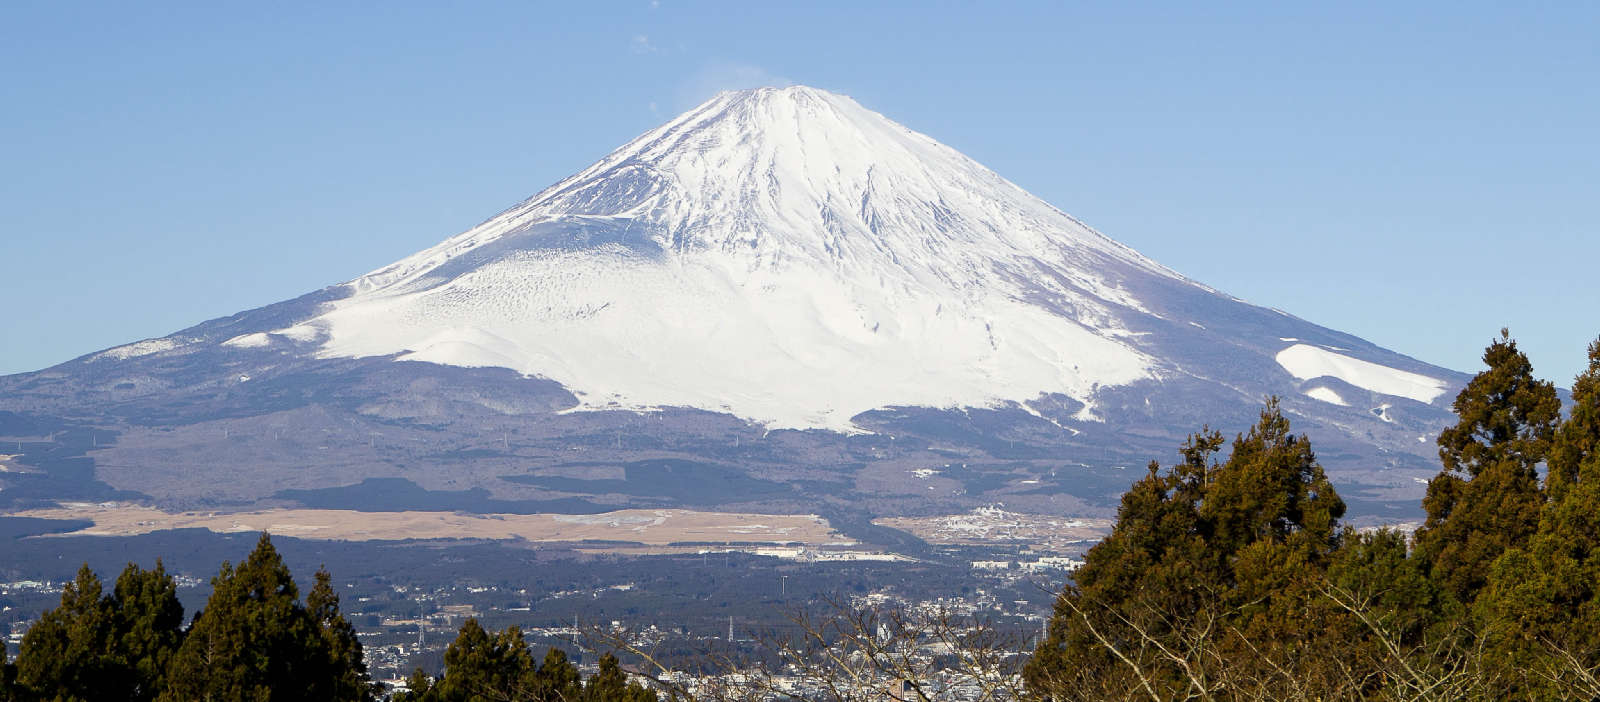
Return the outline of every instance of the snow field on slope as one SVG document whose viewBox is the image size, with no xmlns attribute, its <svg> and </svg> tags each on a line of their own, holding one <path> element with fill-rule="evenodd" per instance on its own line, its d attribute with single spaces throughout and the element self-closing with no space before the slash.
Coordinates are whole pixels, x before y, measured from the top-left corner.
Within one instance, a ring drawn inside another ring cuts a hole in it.
<svg viewBox="0 0 1600 702">
<path fill-rule="evenodd" d="M 1336 391 L 1329 388 L 1319 386 L 1305 391 L 1306 395 L 1314 399 L 1340 406 L 1349 406 Z"/>
<path fill-rule="evenodd" d="M 835 270 L 808 265 L 752 268 L 742 256 L 703 251 L 651 260 L 612 250 L 526 252 L 493 262 L 428 290 L 393 295 L 369 294 L 346 299 L 313 323 L 329 332 L 324 356 L 372 356 L 408 350 L 402 359 L 462 366 L 496 366 L 553 379 L 579 395 L 585 408 L 687 406 L 728 412 L 778 428 L 821 428 L 851 432 L 850 417 L 867 410 L 894 405 L 952 407 L 1028 401 L 1053 391 L 1086 400 L 1098 385 L 1123 384 L 1150 376 L 1151 358 L 1033 305 L 975 290 L 914 289 L 841 276 Z"/>
<path fill-rule="evenodd" d="M 1307 344 L 1295 344 L 1276 354 L 1276 361 L 1296 378 L 1306 380 L 1327 376 L 1337 378 L 1357 387 L 1381 394 L 1404 397 L 1428 404 L 1446 391 L 1447 383 L 1442 380 L 1373 363 Z"/>
<path fill-rule="evenodd" d="M 321 340 L 323 357 L 400 354 L 401 359 L 464 366 L 498 366 L 553 379 L 578 395 L 585 408 L 686 406 L 725 411 L 772 426 L 850 431 L 850 417 L 883 406 L 987 406 L 1061 393 L 1088 402 L 1098 388 L 1153 377 L 1154 360 L 1129 345 L 1124 315 L 1149 313 L 1118 276 L 1135 273 L 1188 281 L 1078 222 L 959 153 L 840 96 L 805 88 L 725 93 L 619 148 L 596 164 L 464 233 L 349 283 L 352 293 L 292 330 Z"/>
</svg>

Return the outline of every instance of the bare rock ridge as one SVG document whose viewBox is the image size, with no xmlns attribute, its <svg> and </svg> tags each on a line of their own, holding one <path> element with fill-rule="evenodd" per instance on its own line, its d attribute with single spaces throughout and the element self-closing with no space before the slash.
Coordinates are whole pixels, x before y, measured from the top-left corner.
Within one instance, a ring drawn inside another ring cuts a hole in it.
<svg viewBox="0 0 1600 702">
<path fill-rule="evenodd" d="M 594 164 L 464 233 L 354 280 L 300 298 L 81 358 L 44 371 L 0 378 L 0 408 L 33 423 L 56 417 L 118 433 L 114 447 L 91 447 L 95 484 L 177 504 L 246 503 L 379 480 L 402 480 L 428 494 L 463 491 L 497 501 L 587 500 L 594 505 L 687 505 L 697 497 L 667 489 L 650 461 L 683 461 L 680 481 L 737 475 L 709 503 L 802 510 L 820 503 L 855 514 L 934 513 L 998 501 L 1042 512 L 1103 511 L 1132 476 L 1122 469 L 1171 456 L 1181 436 L 1201 426 L 1243 427 L 1265 396 L 1279 395 L 1359 508 L 1377 514 L 1403 508 L 1432 466 L 1432 437 L 1448 418 L 1446 403 L 1465 376 L 1211 289 L 1124 247 L 961 154 L 839 95 L 807 87 L 726 92 L 624 145 Z M 73 491 L 59 480 L 8 494 L 41 498 Z M 227 455 L 252 463 L 222 468 L 196 483 L 197 467 Z M 312 429 L 344 439 L 308 440 Z"/>
</svg>

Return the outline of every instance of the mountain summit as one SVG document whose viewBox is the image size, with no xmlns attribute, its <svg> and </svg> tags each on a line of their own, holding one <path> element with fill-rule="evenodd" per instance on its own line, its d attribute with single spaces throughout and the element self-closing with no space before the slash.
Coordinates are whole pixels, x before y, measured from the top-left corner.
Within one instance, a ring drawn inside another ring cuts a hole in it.
<svg viewBox="0 0 1600 702">
<path fill-rule="evenodd" d="M 466 233 L 349 283 L 353 295 L 283 334 L 321 340 L 324 356 L 379 356 L 463 366 L 500 366 L 554 380 L 576 393 L 587 408 L 684 406 L 728 412 L 774 427 L 850 430 L 853 415 L 886 406 L 958 407 L 1027 402 L 1055 392 L 1087 404 L 1097 388 L 1157 377 L 1162 364 L 1130 342 L 1125 317 L 1152 314 L 1128 288 L 1145 277 L 1189 286 L 1181 277 L 1101 235 L 961 154 L 838 95 L 806 87 L 726 92 L 620 148 L 590 167 Z"/>
<path fill-rule="evenodd" d="M 827 474 L 876 500 L 894 491 L 901 474 L 961 455 L 966 476 L 953 489 L 908 493 L 957 507 L 988 498 L 1058 510 L 1062 494 L 1112 496 L 1127 480 L 1115 470 L 1166 455 L 1194 428 L 1247 426 L 1265 397 L 1280 396 L 1299 429 L 1316 435 L 1335 478 L 1368 484 L 1373 499 L 1414 504 L 1415 476 L 1432 473 L 1432 436 L 1450 417 L 1444 402 L 1465 377 L 1203 286 L 1106 237 L 954 150 L 831 92 L 794 86 L 722 93 L 471 230 L 349 282 L 293 300 L 88 356 L 36 374 L 0 378 L 0 409 L 97 417 L 121 433 L 111 485 L 139 491 L 155 473 L 172 472 L 162 494 L 250 501 L 286 488 L 319 489 L 375 477 L 404 478 L 431 489 L 482 487 L 497 496 L 547 496 L 550 491 L 501 477 L 564 467 L 574 451 L 607 451 L 604 461 L 691 460 L 783 480 L 827 464 L 864 472 Z M 317 465 L 315 471 L 206 488 L 181 477 L 170 461 L 233 451 L 213 441 L 265 427 L 342 427 L 365 440 L 313 442 L 323 454 L 261 448 L 257 465 Z M 484 435 L 499 436 L 501 458 L 458 469 L 418 468 L 414 449 L 386 453 L 378 439 L 420 430 L 410 441 L 437 442 L 446 430 L 453 450 L 474 451 Z M 746 430 L 813 430 L 752 455 Z M 621 437 L 643 409 L 658 422 L 632 447 Z M 240 424 L 196 434 L 183 445 L 173 428 L 225 421 Z M 891 447 L 854 440 L 864 436 L 900 437 Z M 513 451 L 512 433 L 525 432 L 527 451 Z"/>
</svg>

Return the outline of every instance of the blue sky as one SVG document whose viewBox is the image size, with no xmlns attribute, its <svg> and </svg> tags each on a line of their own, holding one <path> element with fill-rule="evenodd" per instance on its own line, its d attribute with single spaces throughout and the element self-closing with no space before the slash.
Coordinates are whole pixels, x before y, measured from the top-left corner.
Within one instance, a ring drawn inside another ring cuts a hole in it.
<svg viewBox="0 0 1600 702">
<path fill-rule="evenodd" d="M 1508 324 L 1543 375 L 1567 386 L 1600 328 L 1600 224 L 1600 3 L 1099 3 L 694 3 L 648 0 L 628 3 L 159 3 L 6 2 L 0 13 L 0 322 L 0 373 L 31 370 L 347 280 L 472 226 L 721 89 L 797 82 L 851 95 L 866 106 L 951 145 L 1114 238 L 1206 284 L 1443 366 L 1475 371 L 1482 346 Z"/>
</svg>

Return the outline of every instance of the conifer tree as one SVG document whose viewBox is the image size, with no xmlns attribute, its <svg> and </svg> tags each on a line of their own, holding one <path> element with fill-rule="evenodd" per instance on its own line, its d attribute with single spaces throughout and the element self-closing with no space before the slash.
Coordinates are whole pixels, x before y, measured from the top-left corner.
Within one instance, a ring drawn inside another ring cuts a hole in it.
<svg viewBox="0 0 1600 702">
<path fill-rule="evenodd" d="M 628 681 L 617 658 L 610 653 L 605 653 L 598 661 L 599 668 L 597 673 L 590 677 L 583 689 L 582 702 L 656 702 L 658 698 L 654 691 L 645 688 L 637 683 Z"/>
<path fill-rule="evenodd" d="M 298 589 L 288 568 L 264 532 L 253 552 L 236 568 L 225 562 L 212 582 L 213 593 L 189 630 L 168 671 L 168 688 L 161 700 L 217 699 L 222 700 L 316 699 L 321 700 L 365 699 L 365 694 L 341 687 L 341 681 L 360 678 L 359 674 L 338 667 L 335 662 L 348 662 L 348 652 L 336 657 L 329 644 L 330 637 L 313 614 L 298 601 Z"/>
<path fill-rule="evenodd" d="M 557 648 L 551 648 L 547 652 L 534 676 L 533 700 L 546 701 L 553 701 L 578 699 L 583 689 L 581 677 L 576 667 L 570 663 L 565 652 Z"/>
<path fill-rule="evenodd" d="M 1328 567 L 1327 582 L 1336 594 L 1367 605 L 1376 622 L 1383 626 L 1385 633 L 1393 642 L 1407 646 L 1419 645 L 1430 627 L 1439 621 L 1439 592 L 1416 559 L 1408 557 L 1408 542 L 1404 533 L 1389 528 L 1362 533 L 1347 532 Z M 1344 629 L 1342 638 L 1369 656 L 1381 656 L 1365 624 L 1345 620 L 1336 624 Z"/>
<path fill-rule="evenodd" d="M 1462 604 L 1470 604 L 1485 583 L 1492 563 L 1509 548 L 1524 545 L 1536 527 L 1544 498 L 1538 482 L 1538 465 L 1546 459 L 1561 407 L 1553 384 L 1533 378 L 1531 364 L 1503 328 L 1500 337 L 1485 350 L 1483 359 L 1488 368 L 1474 377 L 1456 398 L 1452 406 L 1460 420 L 1440 434 L 1438 441 L 1443 469 L 1429 484 L 1423 504 L 1427 518 L 1416 534 L 1416 555 L 1442 589 Z"/>
<path fill-rule="evenodd" d="M 1562 661 L 1568 654 L 1588 669 L 1600 665 L 1600 450 L 1600 347 L 1599 340 L 1589 346 L 1589 366 L 1574 382 L 1572 412 L 1556 433 L 1550 453 L 1550 499 L 1541 512 L 1537 529 L 1525 547 L 1512 547 L 1494 563 L 1487 588 L 1477 607 L 1480 617 L 1491 623 L 1490 631 L 1509 665 L 1522 670 L 1546 669 L 1553 657 Z M 1542 675 L 1528 680 L 1537 694 L 1560 696 L 1560 690 L 1542 687 Z"/>
<path fill-rule="evenodd" d="M 108 659 L 113 617 L 103 596 L 101 582 L 85 563 L 79 570 L 75 579 L 64 587 L 59 607 L 45 612 L 28 631 L 22 641 L 17 668 L 19 686 L 44 699 L 93 701 L 110 697 L 112 692 L 107 683 L 115 674 Z"/>
<path fill-rule="evenodd" d="M 422 699 L 432 702 L 476 702 L 480 700 L 526 699 L 535 688 L 535 665 L 519 628 L 513 626 L 495 635 L 485 631 L 475 618 L 469 618 L 460 629 L 456 638 L 448 647 L 444 657 L 445 669 Z"/>
<path fill-rule="evenodd" d="M 340 700 L 367 700 L 373 698 L 375 692 L 354 627 L 340 613 L 338 594 L 332 589 L 330 573 L 323 567 L 316 572 L 314 586 L 308 595 L 306 604 L 311 616 L 319 626 L 329 655 L 327 677 L 331 681 L 333 698 Z"/>
<path fill-rule="evenodd" d="M 135 564 L 128 564 L 115 583 L 111 601 L 114 630 L 112 643 L 116 657 L 121 664 L 118 700 L 154 701 L 165 686 L 165 675 L 171 659 L 181 643 L 183 632 L 183 608 L 177 596 L 176 583 L 158 559 L 155 570 L 145 571 Z"/>
<path fill-rule="evenodd" d="M 1573 405 L 1570 414 L 1555 432 L 1548 460 L 1549 473 L 1547 477 L 1550 501 L 1560 500 L 1562 489 L 1577 481 L 1581 465 L 1600 451 L 1600 338 L 1588 345 L 1588 367 L 1576 377 L 1572 390 Z"/>
<path fill-rule="evenodd" d="M 419 667 L 414 669 L 412 673 L 407 679 L 405 685 L 407 689 L 403 691 L 398 691 L 389 698 L 391 702 L 422 702 L 426 700 L 436 699 L 432 696 L 433 680 Z"/>
<path fill-rule="evenodd" d="M 1212 458 L 1224 443 L 1220 434 L 1206 430 L 1191 437 L 1182 450 L 1184 461 L 1164 472 L 1157 463 L 1124 495 L 1113 532 L 1090 552 L 1058 600 L 1047 635 L 1025 670 L 1029 685 L 1040 695 L 1089 690 L 1112 696 L 1141 689 L 1150 694 L 1177 694 L 1191 682 L 1191 674 L 1161 650 L 1187 650 L 1188 625 L 1235 631 L 1260 642 L 1297 643 L 1316 630 L 1307 603 L 1339 542 L 1338 522 L 1345 508 L 1304 438 L 1292 434 L 1275 400 L 1269 400 L 1256 426 L 1234 440 L 1228 462 L 1218 465 Z M 1302 661 L 1325 657 L 1306 654 Z"/>
<path fill-rule="evenodd" d="M 159 564 L 155 571 L 146 571 L 130 563 L 119 577 L 111 594 L 104 596 L 99 578 L 85 564 L 64 591 L 61 606 L 44 614 L 25 639 L 18 671 L 25 685 L 43 699 L 109 699 L 142 701 L 153 700 L 163 685 L 166 666 L 182 635 L 182 611 L 173 581 Z"/>
</svg>

